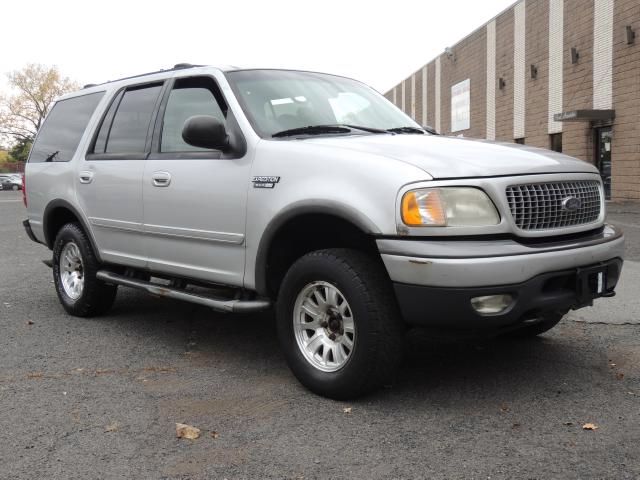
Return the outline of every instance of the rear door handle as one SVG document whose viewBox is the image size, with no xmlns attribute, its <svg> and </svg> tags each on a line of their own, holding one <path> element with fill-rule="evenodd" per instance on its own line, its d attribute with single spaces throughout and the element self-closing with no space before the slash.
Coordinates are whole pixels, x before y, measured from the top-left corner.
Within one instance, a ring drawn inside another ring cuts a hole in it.
<svg viewBox="0 0 640 480">
<path fill-rule="evenodd" d="M 88 184 L 92 182 L 94 175 L 94 173 L 90 171 L 81 171 L 79 174 L 79 179 L 80 183 L 84 184 Z"/>
<path fill-rule="evenodd" d="M 166 187 L 170 185 L 171 181 L 171 176 L 169 172 L 162 171 L 158 171 L 153 173 L 151 179 L 152 177 L 152 182 L 153 186 L 160 187 Z"/>
</svg>

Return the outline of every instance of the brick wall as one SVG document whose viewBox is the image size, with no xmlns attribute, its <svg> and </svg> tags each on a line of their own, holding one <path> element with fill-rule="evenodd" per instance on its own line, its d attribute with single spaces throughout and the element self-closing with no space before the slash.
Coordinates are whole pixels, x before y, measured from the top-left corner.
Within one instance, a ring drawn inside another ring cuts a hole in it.
<svg viewBox="0 0 640 480">
<path fill-rule="evenodd" d="M 612 124 L 613 130 L 612 153 L 612 180 L 613 200 L 640 199 L 640 0 L 614 0 L 613 21 L 612 104 L 616 117 Z M 528 145 L 549 148 L 549 114 L 561 113 L 549 110 L 549 0 L 525 0 L 525 141 Z M 563 15 L 563 52 L 562 111 L 594 109 L 594 2 L 603 0 L 564 0 Z M 451 47 L 456 61 L 444 54 L 440 55 L 441 67 L 441 133 L 451 134 L 451 86 L 469 77 L 471 88 L 471 129 L 456 133 L 470 137 L 485 138 L 487 110 L 487 30 L 485 24 Z M 495 18 L 496 36 L 496 80 L 495 107 L 496 141 L 514 141 L 514 11 L 512 7 Z M 402 108 L 410 115 L 412 103 L 415 103 L 415 119 L 422 124 L 435 126 L 435 60 L 427 63 L 427 117 L 422 119 L 422 68 L 414 72 L 416 97 L 411 99 L 411 76 L 405 80 L 405 102 Z M 588 122 L 564 122 L 562 126 L 563 136 L 563 152 L 592 163 L 596 161 L 594 125 Z M 633 27 L 637 36 L 634 44 L 628 46 L 625 31 L 627 24 Z M 571 48 L 577 48 L 579 58 L 577 63 L 572 63 Z M 531 64 L 537 68 L 537 78 L 531 78 Z M 506 82 L 502 89 L 497 88 L 500 77 Z M 399 105 L 401 89 L 397 87 Z M 385 95 L 392 100 L 392 91 Z"/>
<path fill-rule="evenodd" d="M 452 49 L 454 57 L 448 59 L 445 54 L 442 58 L 442 102 L 441 107 L 442 133 L 451 134 L 451 86 L 468 79 L 470 80 L 470 99 L 471 103 L 470 114 L 470 129 L 452 133 L 456 135 L 478 138 L 485 136 L 486 124 L 486 29 L 482 28 L 476 31 L 459 43 Z"/>
<path fill-rule="evenodd" d="M 499 79 L 502 78 L 505 83 L 504 88 L 496 88 L 496 141 L 513 141 L 513 94 L 514 90 L 513 73 L 513 64 L 514 48 L 513 44 L 514 32 L 514 17 L 513 10 L 509 10 L 496 18 L 496 81 L 499 85 Z"/>
<path fill-rule="evenodd" d="M 640 2 L 636 0 L 617 0 L 614 9 L 613 66 L 613 105 L 616 112 L 616 116 L 613 133 L 612 150 L 612 178 L 614 194 L 614 198 L 624 200 L 634 199 L 640 201 Z M 625 29 L 628 24 L 636 31 L 636 39 L 634 45 L 627 45 Z"/>
<path fill-rule="evenodd" d="M 564 9 L 564 78 L 563 111 L 593 108 L 593 18 L 594 12 L 593 1 L 577 0 L 565 0 Z M 563 126 L 563 153 L 579 158 L 593 162 L 593 144 L 590 126 L 588 122 L 565 122 Z M 579 58 L 577 64 L 572 64 L 571 51 L 573 47 L 577 48 Z"/>
<path fill-rule="evenodd" d="M 526 113 L 525 140 L 526 144 L 543 148 L 549 148 L 548 124 L 549 56 L 548 50 L 549 44 L 548 26 L 549 22 L 549 13 L 548 0 L 538 1 L 528 0 L 526 4 L 526 70 L 525 74 L 526 82 Z M 535 79 L 531 78 L 531 64 L 537 68 L 537 75 Z"/>
</svg>

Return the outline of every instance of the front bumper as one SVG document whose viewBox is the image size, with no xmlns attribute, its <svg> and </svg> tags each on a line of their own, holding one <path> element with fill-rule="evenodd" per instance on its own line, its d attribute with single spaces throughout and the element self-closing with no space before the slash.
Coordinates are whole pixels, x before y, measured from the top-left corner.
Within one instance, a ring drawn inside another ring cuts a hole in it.
<svg viewBox="0 0 640 480">
<path fill-rule="evenodd" d="M 608 225 L 601 230 L 585 235 L 559 240 L 524 244 L 513 240 L 446 240 L 428 241 L 379 239 L 377 245 L 394 286 L 400 308 L 407 323 L 446 328 L 480 328 L 503 327 L 533 318 L 547 311 L 572 309 L 588 305 L 599 296 L 612 296 L 620 274 L 624 249 L 624 238 L 620 230 Z M 471 305 L 471 297 L 510 293 L 515 298 L 510 307 L 500 314 L 482 315 L 476 312 Z M 606 284 L 602 292 L 586 292 L 581 282 L 585 277 L 584 268 L 591 268 L 605 272 Z"/>
</svg>

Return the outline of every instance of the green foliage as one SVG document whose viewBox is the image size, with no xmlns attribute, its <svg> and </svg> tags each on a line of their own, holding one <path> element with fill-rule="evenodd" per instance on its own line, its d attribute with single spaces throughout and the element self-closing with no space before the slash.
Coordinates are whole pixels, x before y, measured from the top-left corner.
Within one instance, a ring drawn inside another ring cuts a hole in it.
<svg viewBox="0 0 640 480">
<path fill-rule="evenodd" d="M 19 140 L 10 150 L 9 154 L 12 160 L 16 162 L 26 162 L 31 148 L 32 142 L 29 140 Z"/>
</svg>

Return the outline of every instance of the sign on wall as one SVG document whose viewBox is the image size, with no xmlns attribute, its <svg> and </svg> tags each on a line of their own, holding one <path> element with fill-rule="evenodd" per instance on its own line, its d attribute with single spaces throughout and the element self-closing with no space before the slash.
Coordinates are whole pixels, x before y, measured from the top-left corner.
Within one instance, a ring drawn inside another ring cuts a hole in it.
<svg viewBox="0 0 640 480">
<path fill-rule="evenodd" d="M 467 79 L 451 87 L 451 131 L 455 132 L 468 129 L 470 128 L 470 79 Z"/>
</svg>

